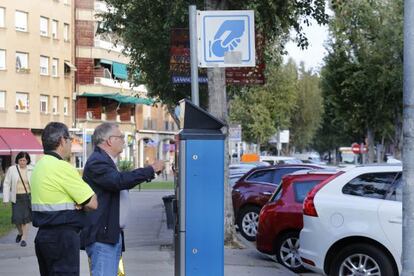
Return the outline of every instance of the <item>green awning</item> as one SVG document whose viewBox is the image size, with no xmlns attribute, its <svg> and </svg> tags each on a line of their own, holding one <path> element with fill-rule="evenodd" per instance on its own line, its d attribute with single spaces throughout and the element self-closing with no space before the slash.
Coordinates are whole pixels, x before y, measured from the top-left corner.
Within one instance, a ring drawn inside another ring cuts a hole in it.
<svg viewBox="0 0 414 276">
<path fill-rule="evenodd" d="M 110 99 L 126 104 L 140 104 L 153 105 L 154 101 L 154 100 L 146 98 L 141 98 L 130 96 L 123 95 L 119 93 L 105 94 L 104 94 L 84 93 L 83 94 L 78 96 L 93 97 L 100 97 Z"/>
<path fill-rule="evenodd" d="M 113 72 L 114 76 L 118 78 L 119 79 L 125 80 L 128 78 L 127 65 L 125 64 L 120 63 L 116 62 L 113 62 L 112 67 Z"/>
</svg>

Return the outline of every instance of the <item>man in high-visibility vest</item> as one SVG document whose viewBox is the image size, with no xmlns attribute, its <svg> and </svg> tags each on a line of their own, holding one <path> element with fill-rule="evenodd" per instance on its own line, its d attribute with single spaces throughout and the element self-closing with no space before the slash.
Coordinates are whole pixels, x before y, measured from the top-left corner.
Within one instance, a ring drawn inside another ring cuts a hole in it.
<svg viewBox="0 0 414 276">
<path fill-rule="evenodd" d="M 85 211 L 95 210 L 98 205 L 96 195 L 88 184 L 84 182 L 76 169 L 66 161 L 71 153 L 71 139 L 67 126 L 58 122 L 51 122 L 45 128 L 42 134 L 42 142 L 45 154 L 35 167 L 32 174 L 31 180 L 33 223 L 34 227 L 39 227 L 35 240 L 35 249 L 41 275 L 79 275 L 80 251 L 80 231 L 84 225 L 86 217 Z"/>
</svg>

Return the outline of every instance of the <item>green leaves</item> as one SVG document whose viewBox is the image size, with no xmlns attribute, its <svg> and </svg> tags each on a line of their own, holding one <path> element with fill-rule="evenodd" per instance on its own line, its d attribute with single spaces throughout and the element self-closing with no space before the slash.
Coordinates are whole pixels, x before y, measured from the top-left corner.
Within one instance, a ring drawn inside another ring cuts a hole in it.
<svg viewBox="0 0 414 276">
<path fill-rule="evenodd" d="M 201 1 L 176 0 L 172 1 L 153 0 L 105 0 L 112 12 L 102 14 L 102 19 L 105 23 L 105 28 L 112 31 L 123 43 L 130 54 L 131 59 L 130 70 L 142 72 L 141 77 L 132 79 L 137 84 L 146 83 L 150 96 L 160 99 L 164 103 L 171 106 L 175 105 L 177 101 L 191 94 L 189 84 L 179 85 L 172 85 L 169 68 L 171 32 L 171 28 L 188 28 L 188 6 L 195 3 L 199 9 L 204 9 L 205 3 Z M 299 45 L 307 46 L 307 41 L 299 26 L 298 21 L 313 17 L 320 23 L 327 23 L 325 12 L 325 2 L 321 0 L 298 0 L 294 1 L 286 0 L 229 0 L 225 1 L 214 1 L 217 7 L 223 7 L 227 5 L 228 9 L 254 9 L 257 30 L 264 34 L 267 47 L 271 49 L 280 46 L 273 43 L 281 43 L 281 38 L 287 35 L 292 27 L 299 32 Z M 200 101 L 204 106 L 207 101 L 206 85 L 200 85 Z"/>
<path fill-rule="evenodd" d="M 326 65 L 322 71 L 322 88 L 324 96 L 325 114 L 323 133 L 334 135 L 343 135 L 340 137 L 347 139 L 347 144 L 354 142 L 362 142 L 369 128 L 373 130 L 373 134 L 380 141 L 386 137 L 393 137 L 393 131 L 398 132 L 399 125 L 395 125 L 396 118 L 401 117 L 402 107 L 402 19 L 402 1 L 360 0 L 338 1 L 333 1 L 333 8 L 335 16 L 330 23 L 331 37 L 329 53 L 325 60 Z M 343 131 L 329 125 L 329 121 L 340 122 Z"/>
</svg>

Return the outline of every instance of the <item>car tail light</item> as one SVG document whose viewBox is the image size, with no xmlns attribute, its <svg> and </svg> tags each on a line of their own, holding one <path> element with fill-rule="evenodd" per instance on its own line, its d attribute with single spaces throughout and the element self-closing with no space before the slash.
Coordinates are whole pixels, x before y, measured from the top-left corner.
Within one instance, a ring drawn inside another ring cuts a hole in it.
<svg viewBox="0 0 414 276">
<path fill-rule="evenodd" d="M 329 177 L 312 188 L 307 195 L 304 201 L 303 206 L 303 214 L 309 216 L 318 217 L 318 216 L 314 203 L 314 198 L 317 192 L 325 186 L 325 185 L 338 176 L 344 172 L 340 172 L 336 174 Z"/>
</svg>

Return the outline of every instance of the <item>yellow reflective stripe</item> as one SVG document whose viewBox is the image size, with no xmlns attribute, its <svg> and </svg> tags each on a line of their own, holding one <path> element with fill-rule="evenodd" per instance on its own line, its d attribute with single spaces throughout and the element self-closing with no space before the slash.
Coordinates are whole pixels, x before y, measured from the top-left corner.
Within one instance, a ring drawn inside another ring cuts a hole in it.
<svg viewBox="0 0 414 276">
<path fill-rule="evenodd" d="M 72 210 L 76 210 L 75 205 L 74 203 L 70 203 L 52 204 L 36 204 L 32 203 L 32 211 L 41 211 L 39 212 L 47 211 L 57 211 Z"/>
</svg>

